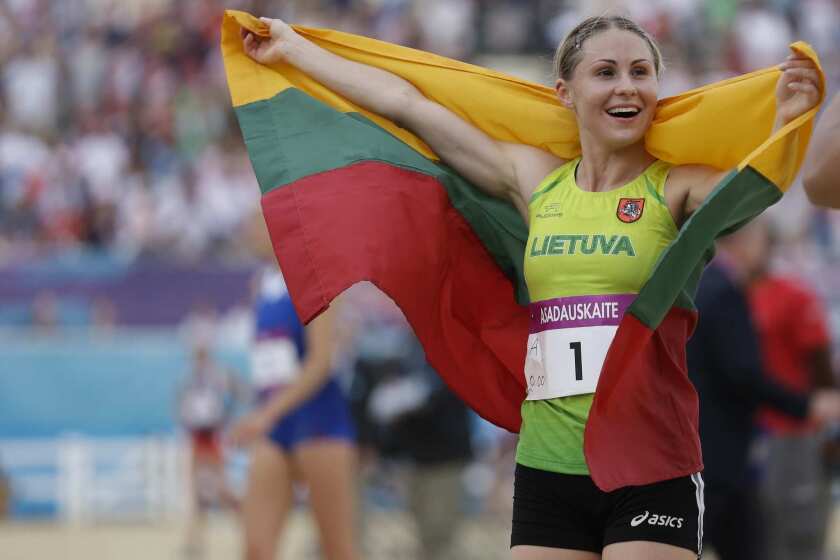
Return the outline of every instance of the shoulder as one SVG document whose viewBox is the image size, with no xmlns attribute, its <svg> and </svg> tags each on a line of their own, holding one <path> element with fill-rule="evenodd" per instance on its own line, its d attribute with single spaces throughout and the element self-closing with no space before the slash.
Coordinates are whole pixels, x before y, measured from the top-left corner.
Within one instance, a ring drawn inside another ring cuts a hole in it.
<svg viewBox="0 0 840 560">
<path fill-rule="evenodd" d="M 543 180 L 550 174 L 568 161 L 540 148 L 524 144 L 502 143 L 502 149 L 513 164 L 515 169 L 516 184 L 511 186 L 526 204 Z"/>
<path fill-rule="evenodd" d="M 700 165 L 679 165 L 672 169 L 666 182 L 665 195 L 676 221 L 680 224 L 698 209 L 720 181 L 729 173 L 710 166 Z"/>
<path fill-rule="evenodd" d="M 666 184 L 670 188 L 689 188 L 693 185 L 715 179 L 722 173 L 720 170 L 710 166 L 702 165 L 691 164 L 687 165 L 675 165 L 670 170 Z"/>
</svg>

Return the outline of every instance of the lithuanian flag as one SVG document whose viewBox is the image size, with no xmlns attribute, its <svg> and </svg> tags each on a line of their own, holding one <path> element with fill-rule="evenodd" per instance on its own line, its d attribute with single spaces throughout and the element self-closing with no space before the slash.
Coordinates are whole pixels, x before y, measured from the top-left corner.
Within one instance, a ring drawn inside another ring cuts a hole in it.
<svg viewBox="0 0 840 560">
<path fill-rule="evenodd" d="M 399 305 L 424 346 L 428 360 L 452 389 L 483 417 L 511 431 L 519 431 L 519 407 L 525 395 L 523 368 L 528 331 L 527 289 L 522 274 L 527 227 L 512 205 L 482 194 L 446 165 L 413 133 L 340 97 L 285 63 L 263 67 L 243 52 L 239 27 L 267 37 L 267 26 L 247 13 L 227 11 L 223 22 L 222 49 L 233 103 L 262 193 L 262 206 L 274 248 L 301 320 L 307 322 L 324 310 L 339 293 L 358 281 L 371 281 Z M 622 320 L 601 374 L 585 436 L 586 459 L 595 482 L 605 490 L 682 476 L 702 470 L 695 392 L 686 375 L 685 345 L 698 317 L 691 299 L 716 237 L 753 217 L 780 198 L 797 173 L 805 152 L 816 108 L 770 137 L 775 113 L 774 89 L 780 70 L 769 68 L 662 100 L 645 142 L 651 155 L 675 164 L 703 164 L 732 171 L 680 231 Z M 371 39 L 333 31 L 295 27 L 297 32 L 320 46 L 346 58 L 388 70 L 410 81 L 426 96 L 442 104 L 498 140 L 534 145 L 566 159 L 578 156 L 580 149 L 574 116 L 559 105 L 551 89 L 479 67 Z M 809 46 L 799 42 L 793 47 L 817 60 Z"/>
</svg>

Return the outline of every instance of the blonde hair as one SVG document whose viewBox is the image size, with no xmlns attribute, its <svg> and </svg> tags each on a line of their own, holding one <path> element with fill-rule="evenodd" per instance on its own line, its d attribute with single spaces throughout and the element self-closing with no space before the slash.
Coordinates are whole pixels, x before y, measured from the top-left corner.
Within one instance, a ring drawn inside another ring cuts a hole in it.
<svg viewBox="0 0 840 560">
<path fill-rule="evenodd" d="M 644 40 L 652 52 L 654 67 L 658 77 L 663 69 L 662 55 L 655 40 L 635 22 L 623 16 L 611 15 L 609 16 L 595 16 L 588 18 L 576 26 L 565 38 L 557 49 L 554 60 L 554 78 L 571 79 L 576 67 L 580 62 L 582 57 L 582 47 L 589 38 L 610 29 L 618 29 L 633 32 Z"/>
</svg>

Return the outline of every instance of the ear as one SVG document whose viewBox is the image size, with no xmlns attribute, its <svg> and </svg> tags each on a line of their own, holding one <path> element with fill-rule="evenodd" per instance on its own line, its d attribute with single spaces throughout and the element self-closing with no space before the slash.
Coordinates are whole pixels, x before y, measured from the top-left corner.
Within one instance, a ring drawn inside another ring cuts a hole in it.
<svg viewBox="0 0 840 560">
<path fill-rule="evenodd" d="M 567 81 L 561 78 L 556 81 L 555 90 L 558 98 L 562 105 L 568 109 L 574 110 L 574 102 L 573 93 Z"/>
</svg>

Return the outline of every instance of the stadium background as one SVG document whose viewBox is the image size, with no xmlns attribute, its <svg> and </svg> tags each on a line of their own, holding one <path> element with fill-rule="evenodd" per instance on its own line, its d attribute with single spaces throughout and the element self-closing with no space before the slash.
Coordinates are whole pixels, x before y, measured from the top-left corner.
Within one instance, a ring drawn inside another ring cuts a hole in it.
<svg viewBox="0 0 840 560">
<path fill-rule="evenodd" d="M 186 502 L 184 441 L 174 415 L 176 389 L 189 370 L 189 352 L 197 337 L 212 341 L 217 359 L 245 377 L 253 276 L 260 266 L 247 238 L 259 193 L 232 113 L 217 45 L 221 11 L 226 7 L 279 16 L 293 22 L 365 34 L 486 65 L 541 82 L 549 82 L 552 50 L 566 31 L 584 16 L 616 7 L 630 14 L 662 42 L 667 68 L 662 86 L 664 96 L 783 60 L 788 42 L 804 38 L 820 52 L 833 93 L 840 79 L 840 3 L 836 0 L 640 0 L 629 2 L 563 0 L 0 0 L 0 466 L 12 489 L 7 523 L 0 525 L 1 558 L 119 558 L 176 557 Z M 466 521 L 459 537 L 460 558 L 506 558 L 510 438 L 477 420 L 473 423 L 476 458 L 464 477 Z M 824 297 L 836 337 L 840 331 L 840 214 L 813 209 L 797 187 L 771 214 L 783 237 L 776 267 L 808 280 Z M 371 558 L 411 558 L 414 547 L 411 522 L 404 512 L 399 469 L 380 464 L 363 492 L 369 516 L 365 540 Z M 368 320 L 394 311 L 367 287 L 349 293 L 342 316 L 350 329 L 339 364 L 347 364 L 377 341 L 361 343 Z M 235 558 L 238 538 L 234 522 L 222 513 L 213 519 L 211 558 Z M 306 516 L 295 517 L 288 544 L 291 558 L 318 557 Z M 233 484 L 241 487 L 247 457 L 233 452 L 228 465 Z"/>
</svg>

